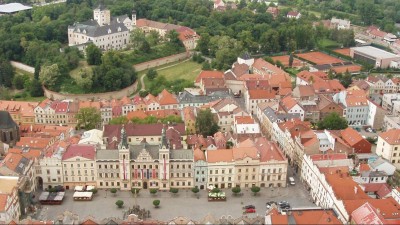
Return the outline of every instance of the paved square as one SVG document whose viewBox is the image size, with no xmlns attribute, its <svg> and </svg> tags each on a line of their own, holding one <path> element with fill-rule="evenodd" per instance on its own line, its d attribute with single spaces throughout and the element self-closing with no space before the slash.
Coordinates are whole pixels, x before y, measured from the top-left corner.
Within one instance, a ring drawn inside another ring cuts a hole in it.
<svg viewBox="0 0 400 225">
<path fill-rule="evenodd" d="M 242 207 L 248 204 L 256 205 L 257 214 L 246 214 L 250 217 L 257 215 L 264 215 L 266 208 L 266 202 L 273 200 L 276 201 L 285 200 L 289 202 L 293 208 L 302 207 L 311 207 L 315 206 L 309 199 L 308 193 L 300 182 L 296 178 L 297 186 L 290 186 L 286 188 L 262 188 L 256 197 L 252 193 L 249 189 L 242 189 L 243 196 L 232 196 L 231 189 L 224 190 L 227 195 L 227 202 L 208 202 L 206 190 L 198 193 L 199 199 L 189 190 L 179 190 L 178 194 L 174 196 L 171 192 L 160 192 L 152 197 L 148 190 L 142 190 L 136 199 L 136 201 L 141 207 L 151 211 L 151 218 L 166 221 L 174 218 L 178 216 L 182 216 L 190 218 L 194 220 L 200 220 L 208 214 L 211 214 L 217 218 L 224 216 L 230 215 L 235 218 L 240 217 L 244 211 Z M 109 217 L 114 217 L 123 219 L 124 212 L 129 207 L 133 206 L 135 201 L 132 193 L 128 192 L 117 192 L 116 196 L 104 190 L 100 190 L 91 201 L 73 201 L 72 196 L 74 191 L 67 191 L 62 205 L 44 205 L 40 213 L 38 214 L 37 219 L 43 220 L 47 219 L 54 220 L 63 212 L 67 210 L 77 214 L 81 220 L 90 215 L 100 220 Z M 160 208 L 155 209 L 152 203 L 155 198 L 161 200 Z M 124 208 L 120 209 L 114 203 L 120 199 L 124 201 Z"/>
</svg>

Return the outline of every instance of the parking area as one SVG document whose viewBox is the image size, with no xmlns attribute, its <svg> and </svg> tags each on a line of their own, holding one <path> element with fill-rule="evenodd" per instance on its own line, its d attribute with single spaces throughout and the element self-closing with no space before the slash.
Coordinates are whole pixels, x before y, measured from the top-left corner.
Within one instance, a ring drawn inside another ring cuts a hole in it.
<svg viewBox="0 0 400 225">
<path fill-rule="evenodd" d="M 310 200 L 307 192 L 296 177 L 296 185 L 285 188 L 263 188 L 255 197 L 250 189 L 242 190 L 243 196 L 233 196 L 231 190 L 225 190 L 227 197 L 227 202 L 208 202 L 206 190 L 198 193 L 198 198 L 189 190 L 180 190 L 178 194 L 174 195 L 168 192 L 159 192 L 154 196 L 150 194 L 148 190 L 142 190 L 135 200 L 132 193 L 128 192 L 117 192 L 116 196 L 104 190 L 100 190 L 95 196 L 92 201 L 73 201 L 72 197 L 73 191 L 67 191 L 62 205 L 44 205 L 40 212 L 37 214 L 36 219 L 43 220 L 49 219 L 54 220 L 59 215 L 67 210 L 76 214 L 82 219 L 90 215 L 98 219 L 110 217 L 114 217 L 123 219 L 124 211 L 131 207 L 136 203 L 147 210 L 150 210 L 152 219 L 167 220 L 172 219 L 178 216 L 184 216 L 195 220 L 199 220 L 210 214 L 218 218 L 224 215 L 230 215 L 234 217 L 238 217 L 242 215 L 244 211 L 243 207 L 250 204 L 255 206 L 256 213 L 246 214 L 250 217 L 258 215 L 264 215 L 266 210 L 266 203 L 269 201 L 288 201 L 293 208 L 302 207 L 310 207 L 315 206 Z M 158 198 L 161 202 L 159 208 L 155 209 L 151 202 Z M 120 209 L 114 204 L 118 200 L 124 200 L 124 208 Z"/>
</svg>

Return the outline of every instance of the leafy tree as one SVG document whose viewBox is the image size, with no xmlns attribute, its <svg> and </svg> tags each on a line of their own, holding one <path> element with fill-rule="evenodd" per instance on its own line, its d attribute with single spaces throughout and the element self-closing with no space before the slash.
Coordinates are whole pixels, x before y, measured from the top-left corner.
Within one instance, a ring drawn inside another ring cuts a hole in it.
<svg viewBox="0 0 400 225">
<path fill-rule="evenodd" d="M 124 206 L 124 201 L 120 200 L 117 200 L 115 204 L 119 207 L 117 208 L 122 208 L 123 204 Z"/>
<path fill-rule="evenodd" d="M 241 188 L 238 186 L 237 187 L 233 187 L 232 190 L 232 191 L 235 195 L 241 192 Z"/>
<path fill-rule="evenodd" d="M 153 188 L 149 190 L 150 194 L 155 195 L 158 191 L 159 190 Z"/>
<path fill-rule="evenodd" d="M 27 75 L 16 75 L 18 76 L 14 76 L 13 83 L 14 87 L 19 90 L 24 89 L 24 85 L 26 80 L 28 79 L 29 81 L 29 76 Z"/>
<path fill-rule="evenodd" d="M 143 44 L 145 41 L 146 43 L 146 37 L 144 32 L 140 29 L 134 29 L 131 33 L 130 39 L 130 43 L 131 43 L 133 49 L 135 49 L 139 50 Z"/>
<path fill-rule="evenodd" d="M 114 194 L 114 197 L 116 195 L 117 191 L 117 189 L 115 188 L 111 188 L 110 191 L 110 193 Z"/>
<path fill-rule="evenodd" d="M 200 191 L 198 187 L 196 186 L 190 190 L 195 194 L 196 194 Z"/>
<path fill-rule="evenodd" d="M 154 46 L 158 44 L 159 44 L 160 40 L 160 36 L 158 32 L 154 30 L 151 30 L 146 37 L 147 42 L 151 45 L 149 46 Z"/>
<path fill-rule="evenodd" d="M 41 84 L 38 79 L 34 78 L 31 83 L 31 84 L 29 88 L 29 92 L 32 97 L 39 97 L 44 95 L 44 92 Z"/>
<path fill-rule="evenodd" d="M 196 131 L 197 133 L 201 134 L 205 137 L 212 135 L 214 135 L 219 129 L 219 127 L 217 123 L 214 118 L 213 114 L 212 114 L 210 109 L 205 109 L 207 110 L 202 110 L 198 113 L 197 118 L 195 123 Z"/>
<path fill-rule="evenodd" d="M 78 76 L 75 80 L 75 81 L 79 87 L 80 86 L 82 89 L 87 90 L 91 90 L 93 82 L 93 73 L 91 69 L 82 69 L 78 72 Z"/>
<path fill-rule="evenodd" d="M 217 188 L 215 188 L 210 191 L 213 193 L 217 193 L 221 192 L 221 190 Z"/>
<path fill-rule="evenodd" d="M 204 61 L 206 62 L 203 62 L 202 66 L 202 70 L 211 70 L 211 66 L 209 62 L 208 61 Z"/>
<path fill-rule="evenodd" d="M 257 186 L 253 186 L 252 188 L 251 186 L 251 190 L 254 194 L 255 196 L 259 191 L 260 193 L 260 187 Z"/>
<path fill-rule="evenodd" d="M 2 86 L 0 86 L 0 99 L 5 100 L 10 100 L 12 98 L 9 88 Z"/>
<path fill-rule="evenodd" d="M 109 122 L 109 124 L 115 125 L 120 124 L 125 124 L 129 122 L 129 121 L 126 116 L 119 116 L 121 117 L 116 117 L 112 118 Z"/>
<path fill-rule="evenodd" d="M 99 110 L 93 107 L 89 107 L 87 108 L 80 108 L 76 116 L 78 123 L 77 125 L 78 129 L 81 128 L 88 130 L 96 128 L 101 122 L 101 115 Z"/>
<path fill-rule="evenodd" d="M 95 194 L 99 191 L 95 188 L 90 191 L 94 194 Z"/>
<path fill-rule="evenodd" d="M 101 63 L 102 52 L 100 48 L 99 48 L 95 45 L 92 43 L 88 45 L 86 49 L 86 55 L 87 63 L 90 65 L 100 65 Z"/>
<path fill-rule="evenodd" d="M 336 76 L 344 87 L 346 88 L 349 87 L 352 82 L 352 75 L 347 71 L 343 74 L 339 74 Z"/>
<path fill-rule="evenodd" d="M 50 89 L 54 89 L 56 85 L 58 80 L 61 75 L 59 68 L 57 64 L 53 64 L 49 66 L 44 66 L 42 67 L 39 75 L 39 79 L 41 82 L 43 84 Z"/>
<path fill-rule="evenodd" d="M 180 191 L 179 190 L 178 188 L 170 188 L 170 190 L 169 191 L 174 194 L 176 194 Z"/>
<path fill-rule="evenodd" d="M 346 119 L 337 114 L 338 113 L 333 112 L 328 115 L 322 120 L 318 122 L 318 129 L 337 130 L 339 130 L 346 129 L 348 126 Z"/>
<path fill-rule="evenodd" d="M 139 188 L 131 188 L 131 191 L 133 194 L 137 193 L 135 194 L 139 194 L 140 190 Z"/>
<path fill-rule="evenodd" d="M 367 137 L 366 140 L 372 144 L 375 144 L 377 140 L 372 137 Z"/>
<path fill-rule="evenodd" d="M 146 75 L 147 76 L 149 80 L 154 80 L 157 76 L 158 75 L 157 71 L 152 68 L 150 69 L 149 69 Z"/>
<path fill-rule="evenodd" d="M 173 30 L 169 31 L 166 35 L 166 36 L 169 41 L 169 43 L 170 43 L 175 47 L 179 48 L 180 47 L 184 47 L 183 43 L 182 42 L 179 38 L 179 34 L 176 30 Z"/>
<path fill-rule="evenodd" d="M 210 35 L 207 33 L 205 33 L 201 35 L 200 39 L 197 44 L 197 49 L 204 55 L 209 55 L 209 49 Z"/>
<path fill-rule="evenodd" d="M 226 147 L 229 149 L 231 149 L 234 145 L 232 141 L 227 141 L 226 143 Z"/>
<path fill-rule="evenodd" d="M 147 90 L 140 90 L 139 92 L 139 96 L 143 98 L 147 96 L 149 93 Z"/>
<path fill-rule="evenodd" d="M 3 58 L 0 58 L 0 85 L 2 85 L 6 87 L 11 87 L 14 75 L 14 70 L 9 61 Z"/>
<path fill-rule="evenodd" d="M 158 208 L 160 204 L 160 200 L 155 200 L 154 199 L 153 204 L 156 208 Z"/>
</svg>

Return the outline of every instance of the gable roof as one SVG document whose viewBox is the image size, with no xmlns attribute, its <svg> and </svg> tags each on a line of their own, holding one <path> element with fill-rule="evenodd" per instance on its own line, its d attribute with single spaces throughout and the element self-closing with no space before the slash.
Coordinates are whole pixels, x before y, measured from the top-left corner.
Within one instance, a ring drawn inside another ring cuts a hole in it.
<svg viewBox="0 0 400 225">
<path fill-rule="evenodd" d="M 234 161 L 233 150 L 231 149 L 216 149 L 218 150 L 214 150 L 206 151 L 207 157 L 207 162 L 209 163 L 228 162 L 232 162 Z"/>
<path fill-rule="evenodd" d="M 71 144 L 67 149 L 62 158 L 62 160 L 67 160 L 71 158 L 79 156 L 90 160 L 94 160 L 95 158 L 95 153 L 96 151 L 94 146 L 93 145 L 79 144 Z"/>
<path fill-rule="evenodd" d="M 391 129 L 385 132 L 380 133 L 379 136 L 380 137 L 386 142 L 389 144 L 394 145 L 400 145 L 400 129 Z"/>
<path fill-rule="evenodd" d="M 178 101 L 175 95 L 172 94 L 165 89 L 159 94 L 158 93 L 157 99 L 160 105 L 167 105 L 178 104 Z"/>
<path fill-rule="evenodd" d="M 210 71 L 204 70 L 200 72 L 200 73 L 195 80 L 195 83 L 200 83 L 200 81 L 204 78 L 222 78 L 223 80 L 224 76 L 224 73 L 220 71 Z"/>
</svg>

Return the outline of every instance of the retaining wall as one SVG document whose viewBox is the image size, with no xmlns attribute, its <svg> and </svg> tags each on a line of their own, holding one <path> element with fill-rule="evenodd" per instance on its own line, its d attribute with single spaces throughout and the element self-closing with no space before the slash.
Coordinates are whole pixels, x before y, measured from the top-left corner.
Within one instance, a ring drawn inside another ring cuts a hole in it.
<svg viewBox="0 0 400 225">
<path fill-rule="evenodd" d="M 181 53 L 165 57 L 149 61 L 134 65 L 135 70 L 138 71 L 142 71 L 147 69 L 152 68 L 163 65 L 173 62 L 179 61 L 190 57 L 192 53 L 188 52 L 183 52 L 185 53 Z"/>
</svg>

